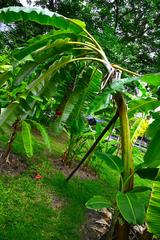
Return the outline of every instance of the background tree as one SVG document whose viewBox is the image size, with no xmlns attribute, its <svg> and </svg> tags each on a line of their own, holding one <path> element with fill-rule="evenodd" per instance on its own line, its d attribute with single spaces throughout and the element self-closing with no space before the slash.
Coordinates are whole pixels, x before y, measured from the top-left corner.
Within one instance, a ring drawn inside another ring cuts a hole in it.
<svg viewBox="0 0 160 240">
<path fill-rule="evenodd" d="M 0 54 L 5 53 L 19 46 L 23 45 L 26 41 L 32 37 L 36 36 L 42 33 L 48 31 L 46 30 L 50 28 L 44 28 L 44 27 L 39 25 L 39 24 L 28 21 L 27 22 L 21 21 L 23 22 L 20 22 L 12 24 L 4 24 L 0 23 Z M 0 8 L 12 6 L 22 6 L 21 2 L 19 0 L 13 1 L 15 0 L 10 0 L 8 1 L 0 1 Z"/>
<path fill-rule="evenodd" d="M 80 0 L 72 0 L 46 1 L 37 0 L 34 5 L 45 7 L 53 11 L 56 11 L 67 17 L 80 19 L 86 22 L 87 28 L 103 47 L 108 56 L 111 61 L 115 62 L 115 58 L 117 63 L 123 62 L 123 65 L 135 70 L 139 70 L 143 73 L 148 72 L 157 72 L 160 64 L 159 40 L 158 39 L 160 34 L 159 1 L 150 0 L 152 1 L 143 0 L 139 1 L 123 0 L 124 1 L 115 0 L 112 1 L 108 0 L 86 0 L 88 1 Z M 103 32 L 103 38 L 101 37 Z"/>
<path fill-rule="evenodd" d="M 121 63 L 124 66 L 133 70 L 136 70 L 142 73 L 151 72 L 157 72 L 160 65 L 160 57 L 159 46 L 160 48 L 159 37 L 160 33 L 159 2 L 153 0 L 149 1 L 145 0 L 137 1 L 125 0 L 121 1 L 117 0 L 109 1 L 111 0 L 73 0 L 58 0 L 54 1 L 50 0 L 35 0 L 35 6 L 40 6 L 55 12 L 55 11 L 67 17 L 80 19 L 86 22 L 87 28 L 98 41 L 105 51 L 111 62 Z M 4 50 L 4 43 L 8 43 L 8 48 L 14 48 L 15 46 L 24 44 L 26 40 L 33 36 L 36 36 L 49 30 L 49 28 L 40 27 L 38 24 L 29 22 L 25 23 L 22 22 L 15 25 L 10 25 L 7 31 L 2 31 L 0 37 L 1 51 Z M 3 0 L 0 6 L 3 7 L 14 5 L 20 5 L 20 1 L 8 1 L 5 4 Z M 28 0 L 28 4 L 32 2 Z"/>
</svg>

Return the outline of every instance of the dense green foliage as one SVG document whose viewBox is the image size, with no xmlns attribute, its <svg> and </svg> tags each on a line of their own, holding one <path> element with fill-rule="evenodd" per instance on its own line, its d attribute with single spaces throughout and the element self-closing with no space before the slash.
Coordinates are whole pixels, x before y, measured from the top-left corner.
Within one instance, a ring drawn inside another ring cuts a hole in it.
<svg viewBox="0 0 160 240">
<path fill-rule="evenodd" d="M 131 27 L 137 21 L 143 25 L 144 12 L 148 21 L 148 11 L 143 11 L 149 7 L 143 1 L 143 9 L 139 11 L 134 4 L 129 3 L 124 11 L 124 6 L 115 1 L 107 5 L 111 13 L 107 15 L 109 22 L 104 28 L 102 23 L 103 17 L 102 12 L 103 1 L 97 1 L 96 9 L 92 1 L 87 5 L 77 0 L 74 4 L 82 4 L 85 9 L 89 7 L 92 14 L 96 14 L 100 20 L 95 23 L 91 21 L 92 25 L 99 32 L 94 32 L 95 38 L 87 31 L 85 23 L 79 20 L 71 19 L 47 10 L 26 8 L 5 8 L 0 10 L 0 18 L 2 22 L 7 23 L 31 21 L 53 29 L 42 35 L 30 39 L 24 46 L 13 51 L 9 60 L 3 54 L 2 59 L 0 81 L 2 95 L 1 102 L 4 109 L 0 117 L 0 131 L 10 136 L 7 153 L 9 152 L 17 131 L 16 124 L 17 120 L 22 126 L 22 137 L 27 157 L 33 156 L 30 122 L 35 124 L 41 133 L 47 146 L 51 149 L 50 141 L 46 131 L 39 122 L 47 123 L 57 135 L 65 131 L 68 135 L 69 141 L 63 160 L 66 163 L 79 158 L 97 137 L 100 143 L 97 147 L 90 166 L 95 169 L 97 163 L 105 162 L 104 172 L 107 168 L 116 173 L 114 178 L 117 182 L 116 194 L 110 203 L 101 196 L 94 196 L 85 205 L 90 208 L 108 207 L 114 204 L 116 221 L 117 233 L 115 228 L 116 240 L 129 240 L 129 224 L 145 224 L 146 209 L 148 206 L 149 230 L 154 234 L 159 235 L 155 222 L 157 218 L 160 208 L 157 207 L 155 213 L 151 210 L 155 205 L 152 194 L 148 205 L 151 188 L 146 180 L 143 184 L 134 184 L 134 179 L 137 177 L 159 181 L 159 163 L 160 159 L 159 150 L 159 93 L 160 77 L 159 73 L 140 75 L 116 64 L 111 64 L 107 57 L 111 60 L 117 59 L 117 63 L 124 62 L 123 66 L 130 66 L 142 73 L 146 71 L 144 67 L 144 62 L 151 62 L 150 58 L 155 57 L 155 65 L 148 66 L 147 70 L 155 72 L 157 68 L 158 57 L 155 52 L 148 52 L 144 61 L 137 61 L 140 54 L 147 50 L 141 47 L 151 43 L 143 38 L 137 44 L 137 39 L 133 34 L 139 35 Z M 116 109 L 120 121 L 111 123 L 112 128 L 110 134 L 105 134 L 102 138 L 98 137 L 106 123 L 112 120 L 112 116 Z M 103 49 L 96 40 L 102 35 L 107 26 L 107 33 L 112 33 L 104 38 L 106 42 L 112 36 L 115 41 L 114 48 L 107 45 Z M 157 3 L 150 2 L 152 9 L 149 22 L 145 22 L 147 29 L 143 34 L 148 32 L 148 25 L 157 23 Z M 148 140 L 144 139 L 146 146 L 139 155 L 136 145 L 139 137 L 142 141 L 148 127 Z M 57 1 L 48 7 L 57 9 L 65 9 L 63 1 Z M 125 18 L 129 14 L 132 19 L 132 11 L 137 13 L 136 18 L 131 22 L 127 19 L 128 25 L 126 25 Z M 123 58 L 116 57 L 119 50 L 128 56 L 126 64 Z M 136 48 L 138 52 L 134 61 L 132 57 Z M 145 194 L 147 200 L 145 202 L 141 193 Z M 93 114 L 95 118 L 89 119 L 89 114 Z M 126 14 L 121 17 L 121 8 Z M 115 136 L 115 140 L 110 143 L 110 139 Z M 119 35 L 116 43 L 115 33 Z M 128 50 L 132 44 L 131 55 Z M 97 125 L 96 117 L 101 119 Z M 137 152 L 140 159 L 135 160 Z M 126 54 L 122 49 L 126 45 Z M 114 7 L 116 15 L 112 16 Z M 95 20 L 93 15 L 90 20 Z M 102 177 L 102 171 L 98 171 Z M 157 47 L 157 39 L 155 43 Z M 119 136 L 121 141 L 119 144 Z"/>
<path fill-rule="evenodd" d="M 56 169 L 52 162 L 54 160 L 61 156 L 65 148 L 65 144 L 62 144 L 62 138 L 59 138 L 59 142 L 54 136 L 50 136 L 51 138 L 52 146 L 54 146 L 54 150 L 51 154 L 47 152 L 44 144 L 42 144 L 43 140 L 34 135 L 34 147 L 37 151 L 31 161 L 25 158 L 25 152 L 23 147 L 21 134 L 18 134 L 13 147 L 13 152 L 23 157 L 24 161 L 29 165 L 25 173 L 16 176 L 12 175 L 1 175 L 0 180 L 1 197 L 0 204 L 0 227 L 1 239 L 20 239 L 27 240 L 28 238 L 32 240 L 41 239 L 45 240 L 54 239 L 59 240 L 64 238 L 67 240 L 81 239 L 79 230 L 85 218 L 85 202 L 94 194 L 102 194 L 112 199 L 115 194 L 110 187 L 100 180 L 81 179 L 77 178 L 68 185 L 64 184 L 64 175 Z M 0 136 L 0 140 L 1 146 L 7 143 L 7 138 Z M 38 181 L 34 178 L 37 173 L 41 174 L 43 178 Z"/>
<path fill-rule="evenodd" d="M 86 4 L 84 0 L 59 0 L 54 1 L 44 0 L 46 1 L 36 0 L 35 5 L 47 8 L 52 11 L 55 11 L 67 17 L 80 19 L 86 22 L 87 28 L 99 42 L 107 54 L 111 62 L 122 64 L 123 61 L 123 66 L 143 73 L 150 72 L 157 72 L 160 64 L 160 58 L 158 49 L 159 47 L 159 31 L 160 27 L 159 14 L 159 2 L 154 0 L 150 1 L 122 1 L 88 0 Z M 30 37 L 46 31 L 46 28 L 43 29 L 37 25 L 24 24 L 18 26 L 17 32 L 12 30 L 16 40 L 12 40 L 20 44 Z M 18 4 L 7 1 L 7 4 L 3 3 L 0 7 L 13 6 Z M 8 40 L 11 44 L 12 35 L 9 35 Z M 21 40 L 23 35 L 24 40 Z M 18 38 L 20 34 L 21 38 Z M 101 37 L 103 33 L 103 38 Z M 14 42 L 12 44 L 13 47 Z"/>
</svg>

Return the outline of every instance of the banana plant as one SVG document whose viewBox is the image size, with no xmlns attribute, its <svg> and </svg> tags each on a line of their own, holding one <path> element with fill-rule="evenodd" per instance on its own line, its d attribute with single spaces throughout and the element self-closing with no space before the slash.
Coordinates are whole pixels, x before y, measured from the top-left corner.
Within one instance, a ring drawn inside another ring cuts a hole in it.
<svg viewBox="0 0 160 240">
<path fill-rule="evenodd" d="M 146 220 L 149 231 L 154 234 L 158 237 L 160 233 L 159 229 L 160 229 L 159 221 L 156 220 L 159 215 L 160 209 L 158 205 L 159 190 L 160 172 L 159 165 L 160 167 L 160 154 L 159 156 L 160 141 L 158 140 L 160 135 L 160 122 L 159 113 L 157 113 L 156 118 L 151 124 L 145 122 L 145 130 L 144 127 L 144 119 L 143 121 L 138 117 L 139 122 L 138 127 L 134 128 L 135 130 L 132 136 L 132 141 L 136 138 L 137 134 L 140 135 L 139 130 L 143 127 L 143 135 L 145 131 L 149 139 L 150 136 L 149 144 L 142 163 L 135 166 L 134 171 L 131 176 L 138 175 L 143 178 L 156 181 L 157 183 L 153 184 L 152 193 L 150 197 L 150 192 L 152 187 L 144 186 L 134 186 L 132 190 L 126 191 L 126 185 L 128 188 L 128 184 L 123 186 L 122 182 L 120 187 L 124 190 L 118 192 L 114 204 L 107 201 L 101 196 L 95 196 L 89 200 L 86 204 L 87 208 L 97 209 L 114 206 L 115 202 L 121 214 L 126 221 L 131 224 L 143 224 Z M 154 109 L 158 108 L 160 106 L 159 102 L 153 97 L 142 99 L 134 99 L 130 101 L 128 105 L 129 109 L 128 112 L 131 120 L 134 114 L 147 114 Z M 118 173 L 121 179 L 123 173 L 124 161 L 122 165 L 121 159 L 117 156 L 106 153 L 96 152 L 96 157 L 104 161 L 108 166 L 110 168 Z M 160 76 L 156 75 L 156 80 L 154 80 L 154 73 L 153 76 L 153 81 L 151 81 L 147 84 L 152 84 L 157 89 L 157 84 L 160 80 Z M 144 197 L 141 197 L 141 192 L 148 192 L 148 200 L 144 201 Z M 148 76 L 142 78 L 148 81 Z M 119 234 L 119 239 L 123 239 L 124 234 L 122 238 Z M 150 80 L 152 80 L 152 76 L 150 74 Z M 128 236 L 128 229 L 126 229 L 127 234 Z M 116 225 L 117 229 L 120 227 Z M 137 124 L 135 121 L 135 127 Z M 113 224 L 115 223 L 113 218 Z"/>
<path fill-rule="evenodd" d="M 129 119 L 127 115 L 132 116 L 139 111 L 143 111 L 147 112 L 150 108 L 155 109 L 159 103 L 153 98 L 133 100 L 129 104 L 129 112 L 124 91 L 126 86 L 140 79 L 149 83 L 152 77 L 142 78 L 137 74 L 121 67 L 115 64 L 111 65 L 100 45 L 86 29 L 84 24 L 81 20 L 70 19 L 55 13 L 46 10 L 32 8 L 14 7 L 0 9 L 0 21 L 7 23 L 11 23 L 17 21 L 32 21 L 54 28 L 50 32 L 32 39 L 23 47 L 13 52 L 13 63 L 12 67 L 3 72 L 0 76 L 0 86 L 8 85 L 10 80 L 13 86 L 17 87 L 26 81 L 26 92 L 17 92 L 17 98 L 8 105 L 0 117 L 0 127 L 2 131 L 7 132 L 17 119 L 17 116 L 24 121 L 30 116 L 34 114 L 37 104 L 36 98 L 42 97 L 55 97 L 63 83 L 68 84 L 65 80 L 66 76 L 64 69 L 70 70 L 75 63 L 84 64 L 89 63 L 97 71 L 104 72 L 103 80 L 101 83 L 101 89 L 93 102 L 103 95 L 106 98 L 111 95 L 118 111 L 119 115 L 121 131 L 121 158 L 113 155 L 105 157 L 111 167 L 119 171 L 120 177 L 120 190 L 117 194 L 116 204 L 116 208 L 120 214 L 116 218 L 115 224 L 116 240 L 125 240 L 129 239 L 129 224 L 142 224 L 144 221 L 144 205 L 140 200 L 136 198 L 134 186 L 134 174 L 135 172 L 132 157 L 132 147 L 131 145 Z M 59 121 L 66 122 L 73 115 L 73 109 L 78 113 L 76 121 L 79 121 L 83 103 L 87 102 L 86 97 L 91 78 L 84 79 L 81 82 L 86 85 L 84 92 L 78 91 L 78 84 L 67 100 Z M 150 166 L 152 153 L 148 150 L 143 164 L 135 170 L 146 167 Z M 135 76 L 132 78 L 128 78 L 120 79 L 121 71 Z M 29 129 L 25 122 L 23 126 L 26 133 Z M 154 161 L 154 166 L 158 164 L 157 157 Z M 151 142 L 151 147 L 155 144 Z M 33 101 L 29 101 L 32 97 Z M 74 104 L 75 98 L 77 102 Z"/>
<path fill-rule="evenodd" d="M 25 152 L 28 158 L 31 158 L 33 155 L 33 138 L 31 130 L 32 127 L 36 128 L 40 133 L 45 145 L 48 149 L 50 152 L 51 150 L 51 141 L 46 129 L 43 125 L 33 120 L 28 119 L 21 121 L 17 118 L 17 119 L 14 124 L 13 124 L 11 133 L 7 144 L 7 148 L 6 149 L 2 155 L 2 157 L 6 162 L 10 164 L 10 159 L 9 161 L 11 150 L 12 150 L 12 146 L 18 132 L 21 130 L 22 140 Z"/>
</svg>

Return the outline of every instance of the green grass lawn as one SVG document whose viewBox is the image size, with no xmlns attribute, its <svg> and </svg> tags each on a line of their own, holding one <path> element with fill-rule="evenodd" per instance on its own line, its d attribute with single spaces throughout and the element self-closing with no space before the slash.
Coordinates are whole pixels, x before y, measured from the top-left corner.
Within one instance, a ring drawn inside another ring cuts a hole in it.
<svg viewBox="0 0 160 240">
<path fill-rule="evenodd" d="M 65 143 L 53 137 L 52 138 L 53 153 L 49 153 L 41 142 L 34 139 L 34 147 L 35 153 L 33 159 L 26 159 L 24 149 L 23 149 L 21 136 L 19 133 L 13 147 L 13 152 L 23 157 L 28 164 L 27 170 L 22 174 L 15 176 L 4 174 L 0 176 L 0 190 L 1 194 L 0 201 L 0 240 L 52 240 L 77 240 L 82 239 L 81 225 L 85 220 L 85 213 L 86 211 L 85 204 L 88 199 L 94 195 L 101 195 L 105 196 L 110 200 L 114 199 L 116 190 L 105 181 L 101 180 L 93 180 L 81 179 L 75 176 L 67 185 L 64 181 L 65 178 L 63 174 L 54 168 L 53 164 L 49 159 L 60 157 L 65 149 Z M 0 138 L 1 148 L 5 146 L 7 139 L 5 136 L 1 136 Z M 37 181 L 34 176 L 36 172 L 44 177 Z"/>
<path fill-rule="evenodd" d="M 52 151 L 50 154 L 42 142 L 40 138 L 33 138 L 34 152 L 34 157 L 27 159 L 25 153 L 22 142 L 21 134 L 19 133 L 17 136 L 13 146 L 13 152 L 22 157 L 28 166 L 24 173 L 14 176 L 6 174 L 1 174 L 0 179 L 0 190 L 1 194 L 0 201 L 0 240 L 52 240 L 78 240 L 82 239 L 83 240 L 81 227 L 85 220 L 85 215 L 86 211 L 85 204 L 93 195 L 104 195 L 109 201 L 113 202 L 118 188 L 119 177 L 115 172 L 108 168 L 106 163 L 94 158 L 89 165 L 93 169 L 97 171 L 99 175 L 99 179 L 90 180 L 88 179 L 81 179 L 77 177 L 72 178 L 70 182 L 65 183 L 65 177 L 62 172 L 56 169 L 53 163 L 53 159 L 59 159 L 67 147 L 64 138 L 52 136 Z M 135 181 L 136 185 L 145 185 L 152 186 L 150 181 L 143 180 L 136 176 Z M 1 134 L 0 139 L 1 148 L 5 148 L 7 141 L 7 137 Z M 37 180 L 34 177 L 36 173 L 41 175 L 43 179 Z M 144 200 L 147 199 L 148 192 L 142 193 Z M 137 157 L 137 152 L 133 158 Z"/>
</svg>

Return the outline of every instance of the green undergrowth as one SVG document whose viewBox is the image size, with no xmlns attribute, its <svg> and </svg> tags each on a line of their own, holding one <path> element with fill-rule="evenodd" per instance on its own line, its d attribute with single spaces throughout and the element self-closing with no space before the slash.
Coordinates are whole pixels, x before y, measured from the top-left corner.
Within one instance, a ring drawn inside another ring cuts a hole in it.
<svg viewBox="0 0 160 240">
<path fill-rule="evenodd" d="M 119 178 L 116 172 L 112 171 L 105 162 L 103 162 L 94 157 L 88 162 L 88 166 L 96 171 L 99 175 L 99 179 L 90 180 L 88 179 L 81 179 L 77 177 L 73 177 L 68 183 L 65 183 L 65 177 L 62 172 L 55 169 L 52 159 L 59 159 L 67 147 L 64 140 L 64 136 L 56 138 L 55 135 L 51 136 L 52 148 L 52 152 L 48 152 L 45 146 L 39 137 L 33 137 L 34 158 L 27 159 L 25 153 L 22 142 L 22 138 L 20 133 L 18 133 L 12 149 L 13 153 L 22 157 L 28 166 L 24 173 L 14 176 L 4 174 L 0 176 L 0 190 L 1 194 L 0 201 L 0 240 L 52 240 L 83 240 L 82 225 L 85 221 L 86 211 L 85 204 L 89 199 L 95 195 L 101 195 L 106 197 L 109 201 L 113 202 L 119 185 Z M 0 139 L 1 149 L 6 147 L 7 141 L 7 137 L 1 134 Z M 135 181 L 135 185 L 146 185 L 146 181 L 147 180 L 142 180 L 136 176 Z M 36 174 L 40 174 L 43 178 L 36 181 L 35 177 Z M 144 199 L 146 202 L 148 193 L 143 193 Z M 137 161 L 139 162 L 142 156 L 139 153 Z M 152 182 L 147 181 L 148 186 L 150 186 Z M 136 157 L 137 152 L 136 152 L 134 157 Z"/>
<path fill-rule="evenodd" d="M 51 141 L 52 151 L 52 156 L 56 157 L 61 156 L 63 152 L 64 152 L 66 148 L 66 144 L 65 142 L 60 140 L 60 138 L 58 142 L 56 136 L 52 135 Z M 32 134 L 32 142 L 33 146 L 34 156 L 39 155 L 39 152 L 46 154 L 48 150 L 46 148 L 43 141 L 42 140 L 39 136 L 33 136 Z M 17 135 L 12 148 L 12 152 L 18 155 L 26 157 L 24 156 L 26 156 L 23 144 L 22 143 L 22 137 L 20 131 Z M 1 148 L 5 149 L 6 145 L 8 141 L 8 137 L 4 135 L 1 134 L 0 137 L 0 142 Z M 62 137 L 64 138 L 63 135 Z"/>
<path fill-rule="evenodd" d="M 43 240 L 62 240 L 78 240 L 83 239 L 81 227 L 85 220 L 85 215 L 86 211 L 85 204 L 93 195 L 102 195 L 112 201 L 115 195 L 115 191 L 104 181 L 95 179 L 96 180 L 81 179 L 75 176 L 69 183 L 65 183 L 65 176 L 59 171 L 54 168 L 53 163 L 49 159 L 59 158 L 63 153 L 65 149 L 65 144 L 59 139 L 52 137 L 52 144 L 53 152 L 49 153 L 41 141 L 34 139 L 34 157 L 27 159 L 23 148 L 21 135 L 19 133 L 14 144 L 13 149 L 14 153 L 21 156 L 28 165 L 27 170 L 22 174 L 15 176 L 4 174 L 0 176 L 0 190 L 1 194 L 0 201 L 0 240 Z M 6 147 L 7 138 L 1 135 L 0 138 L 1 148 Z M 35 177 L 36 174 L 40 174 L 43 178 L 36 181 Z"/>
</svg>

